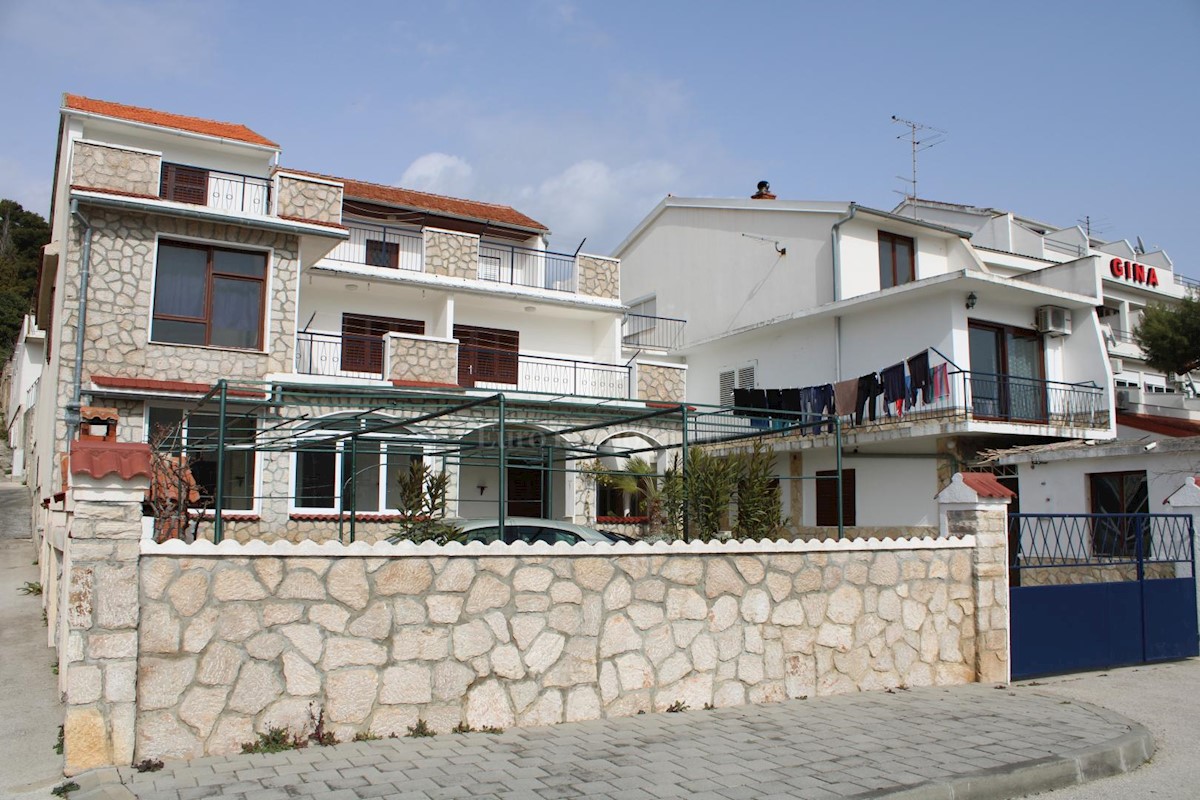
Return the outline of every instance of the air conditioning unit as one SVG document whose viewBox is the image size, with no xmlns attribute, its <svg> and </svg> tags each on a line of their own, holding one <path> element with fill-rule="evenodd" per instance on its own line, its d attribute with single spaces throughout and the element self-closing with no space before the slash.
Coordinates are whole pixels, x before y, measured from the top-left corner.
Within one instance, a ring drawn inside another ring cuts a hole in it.
<svg viewBox="0 0 1200 800">
<path fill-rule="evenodd" d="M 1116 375 L 1124 372 L 1124 366 L 1123 359 L 1119 358 L 1110 358 L 1111 369 L 1114 375 Z"/>
<path fill-rule="evenodd" d="M 1036 309 L 1035 325 L 1038 332 L 1053 336 L 1061 336 L 1070 335 L 1072 328 L 1072 322 L 1070 310 L 1054 306 L 1044 306 Z"/>
</svg>

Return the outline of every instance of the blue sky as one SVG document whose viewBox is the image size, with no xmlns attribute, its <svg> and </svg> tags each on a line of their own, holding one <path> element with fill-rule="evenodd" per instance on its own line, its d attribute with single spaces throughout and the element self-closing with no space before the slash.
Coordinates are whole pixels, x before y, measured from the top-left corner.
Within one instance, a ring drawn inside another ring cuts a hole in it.
<svg viewBox="0 0 1200 800">
<path fill-rule="evenodd" d="M 141 2 L 137 0 L 0 0 L 0 70 L 6 76 L 0 134 L 0 193 L 46 213 L 61 91 L 242 123 L 283 144 L 286 165 L 514 205 L 553 229 L 552 247 L 570 251 L 587 235 L 586 251 L 607 252 L 665 195 L 746 196 L 765 178 L 782 198 L 848 200 L 891 209 L 910 158 L 892 114 L 948 130 L 945 142 L 921 155 L 920 192 L 923 197 L 999 207 L 1064 226 L 1090 214 L 1105 238 L 1141 238 L 1168 251 L 1181 272 L 1200 277 L 1200 245 L 1193 233 L 1200 162 L 1195 147 L 1200 126 L 1200 1 L 971 3 L 889 2 L 498 2 Z"/>
</svg>

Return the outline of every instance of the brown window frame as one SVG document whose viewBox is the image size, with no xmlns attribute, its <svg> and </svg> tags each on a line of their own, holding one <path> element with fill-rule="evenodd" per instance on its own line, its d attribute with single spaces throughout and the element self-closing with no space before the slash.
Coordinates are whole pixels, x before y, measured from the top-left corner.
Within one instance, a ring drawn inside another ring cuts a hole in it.
<svg viewBox="0 0 1200 800">
<path fill-rule="evenodd" d="M 343 369 L 355 371 L 380 372 L 383 368 L 383 336 L 391 332 L 425 335 L 425 321 L 343 312 L 341 323 L 342 348 L 341 363 Z"/>
<path fill-rule="evenodd" d="M 907 284 L 916 280 L 915 265 L 915 259 L 916 247 L 914 238 L 885 231 L 878 231 L 878 239 L 880 258 L 880 290 Z M 897 270 L 896 251 L 896 245 L 901 242 L 907 242 L 909 250 L 908 280 L 900 281 Z M 885 273 L 883 258 L 885 241 L 889 245 L 891 282 L 885 285 L 883 278 Z"/>
<path fill-rule="evenodd" d="M 1136 559 L 1138 554 L 1137 540 L 1140 527 L 1143 559 L 1152 556 L 1153 537 L 1151 536 L 1149 494 L 1149 476 L 1146 469 L 1086 473 L 1088 500 L 1088 505 L 1091 515 L 1091 556 L 1124 559 Z M 1117 480 L 1117 492 L 1122 511 L 1104 511 L 1100 509 L 1097 488 L 1098 480 Z M 1127 480 L 1132 477 L 1140 483 L 1131 496 L 1128 492 L 1129 488 Z M 1130 510 L 1131 500 L 1139 500 L 1137 510 Z"/>
<path fill-rule="evenodd" d="M 1003 413 L 997 415 L 985 413 L 973 409 L 974 416 L 979 419 L 997 421 L 1048 422 L 1048 400 L 1045 396 L 1046 366 L 1045 337 L 1035 330 L 1001 323 L 968 319 L 968 343 L 971 329 L 988 330 L 999 334 L 997 340 L 999 347 L 997 354 L 1002 370 L 995 379 L 998 407 Z M 1029 419 L 1017 417 L 1014 421 L 1012 394 L 1009 379 L 1038 380 L 1043 388 L 1038 416 Z M 1014 376 L 1009 371 L 1009 338 L 1019 337 L 1036 341 L 1038 346 L 1038 373 L 1036 377 Z M 972 384 L 972 397 L 978 382 L 986 382 L 989 378 L 978 377 L 988 373 L 978 372 L 972 362 L 970 377 Z"/>
<path fill-rule="evenodd" d="M 367 237 L 365 241 L 365 264 L 369 266 L 399 270 L 400 262 L 400 243 Z"/>
<path fill-rule="evenodd" d="M 167 200 L 197 205 L 208 205 L 208 187 L 209 171 L 201 168 L 169 163 L 163 163 L 161 167 L 160 182 L 160 198 Z"/>
<path fill-rule="evenodd" d="M 519 331 L 455 324 L 453 331 L 454 338 L 459 341 L 459 383 L 463 386 L 472 386 L 478 381 L 517 385 L 519 378 Z"/>
<path fill-rule="evenodd" d="M 216 347 L 226 349 L 262 352 L 264 344 L 264 330 L 266 318 L 266 287 L 271 265 L 270 253 L 262 250 L 248 250 L 164 238 L 157 241 L 155 266 L 156 282 L 159 270 L 162 246 L 196 249 L 207 252 L 204 311 L 204 317 L 197 317 L 160 313 L 155 308 L 155 295 L 151 299 L 151 341 L 155 343 L 194 346 Z M 212 345 L 212 305 L 214 281 L 218 278 L 224 280 L 235 280 L 259 284 L 259 295 L 257 337 L 255 345 L 251 347 L 240 347 L 233 345 Z M 248 276 L 240 273 L 221 272 L 214 269 L 214 253 L 219 251 L 259 256 L 263 257 L 263 275 L 259 277 Z M 203 344 L 187 342 L 175 342 L 161 338 L 156 334 L 154 322 L 160 320 L 192 323 L 203 323 L 205 327 L 205 340 Z"/>
<path fill-rule="evenodd" d="M 825 470 L 815 472 L 815 525 L 823 527 L 836 527 L 838 523 L 837 518 L 837 486 L 836 482 L 837 470 Z M 856 481 L 854 469 L 842 469 L 842 525 L 848 527 L 856 526 Z"/>
</svg>

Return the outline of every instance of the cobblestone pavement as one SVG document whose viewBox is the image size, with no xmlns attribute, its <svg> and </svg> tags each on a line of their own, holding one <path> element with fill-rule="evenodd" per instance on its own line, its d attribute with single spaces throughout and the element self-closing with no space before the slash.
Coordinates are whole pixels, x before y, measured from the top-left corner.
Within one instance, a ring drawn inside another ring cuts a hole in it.
<svg viewBox="0 0 1200 800">
<path fill-rule="evenodd" d="M 1104 709 L 1035 693 L 975 685 L 952 688 L 870 693 L 718 710 L 698 710 L 507 731 L 501 734 L 442 735 L 353 743 L 272 754 L 213 757 L 175 763 L 158 772 L 119 771 L 127 788 L 141 800 L 187 800 L 213 797 L 264 800 L 300 797 L 346 800 L 376 797 L 422 800 L 437 798 L 589 798 L 633 800 L 680 797 L 708 800 L 857 797 L 878 797 L 906 787 L 917 787 L 911 797 L 978 797 L 960 787 L 1008 775 L 1023 766 L 1065 765 L 1072 782 L 1088 770 L 1060 760 L 1092 752 L 1076 761 L 1087 764 L 1107 743 L 1146 735 L 1141 727 Z M 1145 756 L 1121 761 L 1121 769 L 1135 767 Z M 957 779 L 959 788 L 951 789 L 945 783 Z"/>
</svg>

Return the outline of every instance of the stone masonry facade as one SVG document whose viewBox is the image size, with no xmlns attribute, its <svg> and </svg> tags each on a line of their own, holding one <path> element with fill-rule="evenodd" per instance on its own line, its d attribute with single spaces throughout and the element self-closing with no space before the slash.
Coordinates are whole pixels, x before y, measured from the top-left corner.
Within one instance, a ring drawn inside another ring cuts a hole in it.
<svg viewBox="0 0 1200 800">
<path fill-rule="evenodd" d="M 277 178 L 277 214 L 282 216 L 324 223 L 341 224 L 343 191 L 342 187 L 329 182 L 309 179 L 288 173 L 278 173 Z"/>
<path fill-rule="evenodd" d="M 599 256 L 580 254 L 576 259 L 578 274 L 578 292 L 584 295 L 616 300 L 620 300 L 620 283 L 619 278 L 620 264 L 619 260 Z"/>
<path fill-rule="evenodd" d="M 656 364 L 637 363 L 638 398 L 652 402 L 681 403 L 685 401 L 686 369 Z"/>
<path fill-rule="evenodd" d="M 478 278 L 480 260 L 479 255 L 479 236 L 432 228 L 424 228 L 425 270 L 431 274 L 473 280 Z"/>
<path fill-rule="evenodd" d="M 73 147 L 71 170 L 71 184 L 83 187 L 112 190 L 142 195 L 158 196 L 161 156 L 143 151 L 133 150 L 106 144 L 76 141 Z"/>
<path fill-rule="evenodd" d="M 286 544 L 256 555 L 231 543 L 144 548 L 141 563 L 136 758 L 181 758 L 233 752 L 272 725 L 303 733 L 319 718 L 343 741 L 365 730 L 380 736 L 403 734 L 420 719 L 443 734 L 462 722 L 475 727 L 548 724 L 661 711 L 673 704 L 725 706 L 897 686 L 965 683 L 977 678 L 973 543 L 970 539 L 909 543 L 704 545 L 705 552 L 643 548 L 612 557 L 583 546 L 539 555 L 522 546 L 492 548 L 492 554 L 373 556 L 392 546 L 343 548 L 341 557 L 277 555 Z"/>
<path fill-rule="evenodd" d="M 385 336 L 385 347 L 387 354 L 388 373 L 385 377 L 390 380 L 410 381 L 458 386 L 458 341 L 444 340 L 390 333 Z"/>
</svg>

